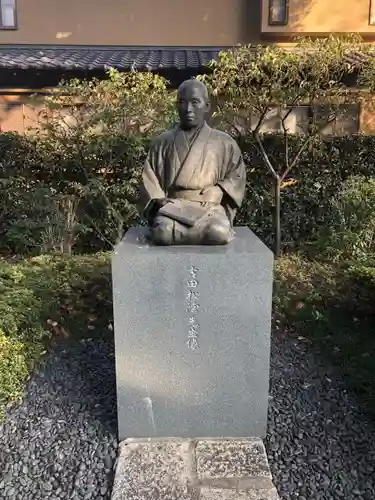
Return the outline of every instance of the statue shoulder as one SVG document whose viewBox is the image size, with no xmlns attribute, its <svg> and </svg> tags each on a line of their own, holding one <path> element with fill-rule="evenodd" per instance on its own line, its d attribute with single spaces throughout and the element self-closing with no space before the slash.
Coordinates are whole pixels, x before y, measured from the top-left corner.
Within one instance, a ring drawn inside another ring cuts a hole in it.
<svg viewBox="0 0 375 500">
<path fill-rule="evenodd" d="M 240 149 L 239 148 L 237 141 L 230 135 L 229 134 L 218 129 L 212 129 L 212 133 L 216 139 L 217 139 L 223 143 L 230 148 L 232 148 L 236 150 Z"/>
<path fill-rule="evenodd" d="M 174 128 L 163 132 L 155 137 L 151 140 L 151 147 L 158 147 L 162 145 L 167 144 L 172 141 L 173 141 L 175 132 Z"/>
</svg>

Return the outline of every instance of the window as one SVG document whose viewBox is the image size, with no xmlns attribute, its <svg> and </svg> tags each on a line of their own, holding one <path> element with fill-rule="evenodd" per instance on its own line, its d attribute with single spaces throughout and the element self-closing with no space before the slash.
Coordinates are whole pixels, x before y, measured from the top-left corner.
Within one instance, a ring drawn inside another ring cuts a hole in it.
<svg viewBox="0 0 375 500">
<path fill-rule="evenodd" d="M 269 14 L 268 25 L 286 25 L 288 22 L 288 0 L 269 0 Z"/>
<path fill-rule="evenodd" d="M 0 29 L 16 29 L 16 0 L 0 0 Z"/>
<path fill-rule="evenodd" d="M 369 18 L 369 25 L 375 25 L 375 0 L 370 0 Z"/>
</svg>

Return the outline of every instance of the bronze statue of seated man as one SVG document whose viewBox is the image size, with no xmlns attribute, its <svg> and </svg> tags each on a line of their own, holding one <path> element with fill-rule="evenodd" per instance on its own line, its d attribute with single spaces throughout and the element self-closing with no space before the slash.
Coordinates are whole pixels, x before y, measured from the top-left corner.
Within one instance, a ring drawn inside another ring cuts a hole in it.
<svg viewBox="0 0 375 500">
<path fill-rule="evenodd" d="M 140 203 L 141 211 L 148 222 L 150 230 L 149 238 L 155 245 L 221 245 L 229 243 L 234 237 L 233 223 L 235 215 L 243 200 L 246 182 L 245 168 L 240 150 L 236 142 L 228 134 L 212 128 L 206 123 L 205 118 L 210 109 L 210 104 L 207 89 L 203 83 L 197 80 L 186 80 L 178 89 L 178 109 L 180 120 L 179 126 L 158 136 L 152 143 L 146 160 L 142 176 Z"/>
</svg>

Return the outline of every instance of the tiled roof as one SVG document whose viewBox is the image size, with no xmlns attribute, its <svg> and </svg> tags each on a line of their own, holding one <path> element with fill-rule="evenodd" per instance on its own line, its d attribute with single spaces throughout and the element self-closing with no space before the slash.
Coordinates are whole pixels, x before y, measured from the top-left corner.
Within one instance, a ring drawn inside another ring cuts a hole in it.
<svg viewBox="0 0 375 500">
<path fill-rule="evenodd" d="M 102 70 L 108 67 L 113 67 L 123 71 L 134 67 L 140 70 L 179 69 L 203 69 L 208 67 L 210 61 L 217 58 L 220 51 L 230 47 L 136 47 L 70 46 L 47 46 L 25 45 L 0 45 L 0 68 L 15 69 L 49 69 L 72 70 Z M 353 65 L 362 65 L 365 61 L 364 55 L 353 51 L 345 57 L 345 61 Z"/>
<path fill-rule="evenodd" d="M 184 69 L 191 68 L 202 68 L 207 67 L 210 61 L 217 56 L 222 48 L 198 47 L 175 47 L 171 48 L 149 47 L 129 47 L 61 46 L 39 46 L 27 45 L 23 46 L 11 45 L 0 45 L 0 68 L 17 69 L 53 69 L 76 70 L 100 70 L 108 67 L 112 67 L 122 70 L 129 69 L 133 66 L 141 70 L 154 70 L 166 68 Z"/>
</svg>

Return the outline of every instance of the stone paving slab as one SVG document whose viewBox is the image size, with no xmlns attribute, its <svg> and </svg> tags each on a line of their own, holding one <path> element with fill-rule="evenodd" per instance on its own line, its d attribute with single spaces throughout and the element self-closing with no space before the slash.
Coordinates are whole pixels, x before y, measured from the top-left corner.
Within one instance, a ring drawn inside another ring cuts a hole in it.
<svg viewBox="0 0 375 500">
<path fill-rule="evenodd" d="M 265 476 L 270 478 L 270 474 L 264 446 L 261 440 L 256 438 L 244 440 L 216 440 L 210 441 L 206 440 L 198 442 L 196 447 L 197 473 L 199 478 L 220 478 Z"/>
<path fill-rule="evenodd" d="M 219 489 L 213 488 L 215 489 L 202 490 L 199 499 L 202 500 L 279 500 L 279 497 L 275 488 L 271 490 L 255 490 L 241 491 L 237 492 L 232 490 L 227 490 Z"/>
<path fill-rule="evenodd" d="M 243 439 L 127 439 L 120 444 L 112 496 L 112 500 L 183 500 L 280 500 L 273 484 L 263 443 L 259 438 L 245 438 Z"/>
<path fill-rule="evenodd" d="M 156 498 L 162 500 L 191 500 L 191 495 L 188 487 L 190 467 L 191 442 L 179 440 L 173 441 L 143 442 L 139 441 L 127 441 L 120 443 L 120 451 L 116 467 L 116 472 L 112 496 L 112 500 L 150 500 Z"/>
</svg>

